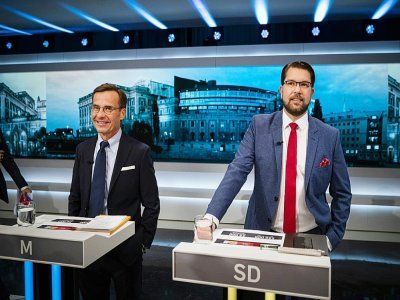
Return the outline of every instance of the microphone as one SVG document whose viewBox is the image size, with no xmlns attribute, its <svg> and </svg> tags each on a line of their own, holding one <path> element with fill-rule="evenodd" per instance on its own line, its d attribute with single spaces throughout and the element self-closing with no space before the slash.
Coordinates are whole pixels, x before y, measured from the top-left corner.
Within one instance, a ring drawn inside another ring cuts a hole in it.
<svg viewBox="0 0 400 300">
<path fill-rule="evenodd" d="M 285 142 L 282 141 L 278 141 L 277 143 L 276 141 L 276 145 L 281 145 Z"/>
</svg>

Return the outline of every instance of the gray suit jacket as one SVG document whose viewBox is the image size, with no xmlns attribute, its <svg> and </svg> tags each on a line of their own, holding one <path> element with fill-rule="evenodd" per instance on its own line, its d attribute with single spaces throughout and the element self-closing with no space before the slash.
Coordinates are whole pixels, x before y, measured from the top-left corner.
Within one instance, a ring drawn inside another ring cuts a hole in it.
<svg viewBox="0 0 400 300">
<path fill-rule="evenodd" d="M 107 204 L 108 214 L 113 215 L 129 215 L 135 223 L 136 230 L 134 236 L 116 248 L 114 252 L 117 252 L 117 257 L 129 265 L 142 253 L 142 245 L 150 247 L 155 235 L 160 208 L 160 204 L 157 184 L 149 147 L 135 139 L 122 134 L 114 167 L 110 184 Z M 80 143 L 77 147 L 69 200 L 69 204 L 68 208 L 70 216 L 87 216 L 90 197 L 93 157 L 97 136 Z M 122 171 L 123 166 L 133 166 L 134 164 L 135 168 L 130 170 Z M 141 206 L 145 207 L 141 214 Z"/>
<path fill-rule="evenodd" d="M 250 199 L 245 222 L 245 229 L 270 230 L 277 211 L 280 193 L 280 187 L 282 168 L 282 110 L 268 115 L 258 115 L 254 116 L 233 161 L 231 162 L 225 175 L 214 195 L 206 211 L 221 220 L 234 198 L 240 190 L 254 166 L 255 180 L 253 192 Z M 316 222 L 323 233 L 327 235 L 334 249 L 339 243 L 343 237 L 350 210 L 351 198 L 352 198 L 349 178 L 340 139 L 339 131 L 315 118 L 309 116 L 309 128 L 305 172 L 305 183 L 306 205 L 315 218 Z M 331 207 L 327 204 L 326 191 L 329 185 L 329 192 L 332 197 Z M 320 162 L 324 159 L 329 159 L 330 165 L 321 167 Z"/>
</svg>

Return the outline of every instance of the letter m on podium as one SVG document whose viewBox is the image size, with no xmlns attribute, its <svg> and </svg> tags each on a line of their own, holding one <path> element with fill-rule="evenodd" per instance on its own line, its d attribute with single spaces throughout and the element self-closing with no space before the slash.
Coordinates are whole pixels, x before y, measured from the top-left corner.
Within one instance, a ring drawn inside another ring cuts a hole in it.
<svg viewBox="0 0 400 300">
<path fill-rule="evenodd" d="M 28 242 L 26 245 L 24 240 L 21 240 L 21 249 L 20 247 L 21 255 L 22 255 L 26 253 L 29 253 L 29 255 L 32 255 L 32 241 L 28 241 Z"/>
</svg>

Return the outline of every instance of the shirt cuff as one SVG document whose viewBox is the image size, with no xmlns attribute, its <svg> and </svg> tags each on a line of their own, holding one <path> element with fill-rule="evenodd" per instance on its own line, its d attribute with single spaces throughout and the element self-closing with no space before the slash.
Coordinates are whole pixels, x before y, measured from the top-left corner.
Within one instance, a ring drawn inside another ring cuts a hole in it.
<svg viewBox="0 0 400 300">
<path fill-rule="evenodd" d="M 327 244 L 329 251 L 332 251 L 332 246 L 328 237 L 329 236 L 326 236 Z"/>
<path fill-rule="evenodd" d="M 25 186 L 21 188 L 20 191 L 22 191 L 27 188 L 31 188 L 29 186 Z"/>
<path fill-rule="evenodd" d="M 216 217 L 211 214 L 207 213 L 208 214 L 205 214 L 204 218 L 207 219 L 209 219 L 213 221 L 213 222 L 216 226 L 216 229 L 219 225 L 219 221 Z"/>
</svg>

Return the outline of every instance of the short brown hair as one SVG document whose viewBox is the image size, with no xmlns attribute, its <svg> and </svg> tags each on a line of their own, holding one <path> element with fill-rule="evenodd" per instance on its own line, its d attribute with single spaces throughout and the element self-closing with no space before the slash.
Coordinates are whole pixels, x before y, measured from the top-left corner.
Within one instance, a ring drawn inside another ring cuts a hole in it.
<svg viewBox="0 0 400 300">
<path fill-rule="evenodd" d="M 306 62 L 300 61 L 296 61 L 294 62 L 293 62 L 286 64 L 282 70 L 281 77 L 281 83 L 283 86 L 286 77 L 287 71 L 291 68 L 296 68 L 305 70 L 309 72 L 310 73 L 311 81 L 311 85 L 314 86 L 315 80 L 315 74 L 314 70 L 311 65 Z"/>
<path fill-rule="evenodd" d="M 95 88 L 92 94 L 92 100 L 93 102 L 93 97 L 95 93 L 109 91 L 114 91 L 118 93 L 119 97 L 119 106 L 122 108 L 126 108 L 127 101 L 127 97 L 125 93 L 121 88 L 114 84 L 106 83 L 104 83 Z"/>
</svg>

